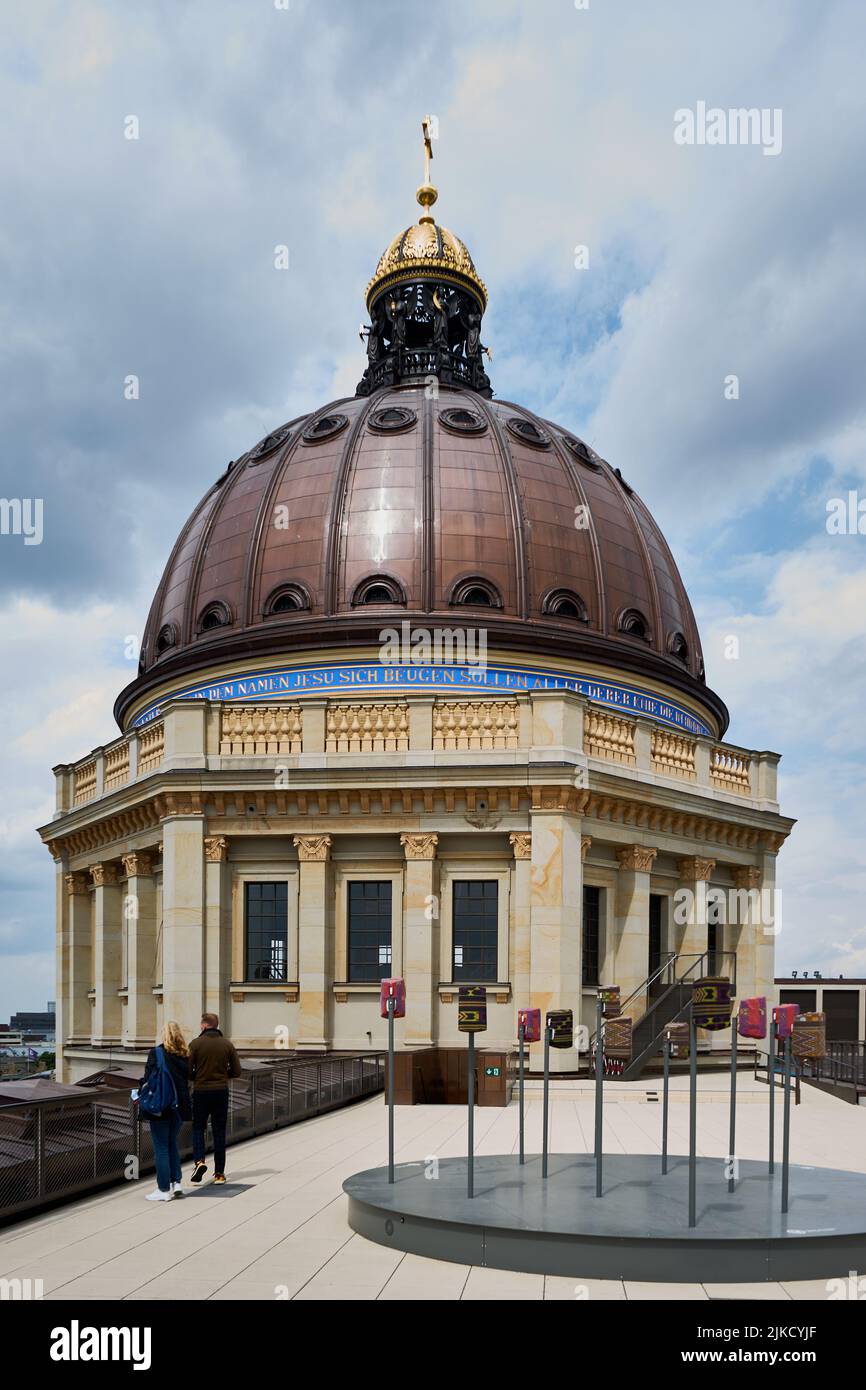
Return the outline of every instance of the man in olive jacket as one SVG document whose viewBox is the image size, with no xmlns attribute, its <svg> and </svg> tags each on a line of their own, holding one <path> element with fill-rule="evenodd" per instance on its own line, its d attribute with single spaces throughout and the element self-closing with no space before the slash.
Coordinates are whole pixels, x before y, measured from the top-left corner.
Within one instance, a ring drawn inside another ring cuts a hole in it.
<svg viewBox="0 0 866 1390">
<path fill-rule="evenodd" d="M 214 1183 L 225 1183 L 225 1150 L 228 1109 L 228 1081 L 241 1075 L 240 1061 L 233 1045 L 219 1030 L 217 1014 L 202 1015 L 200 1036 L 190 1043 L 190 1078 L 194 1086 L 192 1101 L 193 1117 L 193 1149 L 194 1165 L 190 1181 L 200 1183 L 207 1169 L 205 1161 L 205 1135 L 208 1119 L 211 1123 L 214 1148 Z"/>
</svg>

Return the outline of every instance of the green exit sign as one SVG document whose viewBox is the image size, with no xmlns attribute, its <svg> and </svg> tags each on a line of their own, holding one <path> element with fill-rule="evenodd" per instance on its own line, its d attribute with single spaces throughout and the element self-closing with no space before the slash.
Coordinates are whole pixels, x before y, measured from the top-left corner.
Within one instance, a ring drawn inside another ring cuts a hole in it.
<svg viewBox="0 0 866 1390">
<path fill-rule="evenodd" d="M 485 1075 L 492 1077 L 498 1077 L 500 1074 L 500 1067 L 489 1066 L 485 1068 Z"/>
</svg>

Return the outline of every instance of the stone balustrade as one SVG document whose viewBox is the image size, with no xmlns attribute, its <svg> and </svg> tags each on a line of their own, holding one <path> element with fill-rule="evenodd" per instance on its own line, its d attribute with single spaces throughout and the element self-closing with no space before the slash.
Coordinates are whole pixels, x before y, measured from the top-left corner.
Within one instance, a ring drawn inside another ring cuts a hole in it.
<svg viewBox="0 0 866 1390">
<path fill-rule="evenodd" d="M 407 702 L 373 703 L 351 703 L 335 702 L 328 705 L 326 723 L 326 751 L 351 753 L 408 751 L 409 746 L 409 708 Z"/>
<path fill-rule="evenodd" d="M 654 728 L 652 732 L 651 747 L 651 758 L 653 770 L 663 775 L 683 778 L 692 781 L 697 778 L 696 757 L 697 744 L 695 740 L 661 728 Z"/>
<path fill-rule="evenodd" d="M 138 775 L 153 771 L 162 764 L 164 753 L 164 721 L 156 721 L 145 726 L 138 734 Z"/>
<path fill-rule="evenodd" d="M 501 749 L 517 748 L 519 743 L 519 709 L 516 701 L 465 700 L 436 702 L 433 712 L 433 747 L 435 751 Z"/>
<path fill-rule="evenodd" d="M 623 774 L 675 780 L 714 792 L 775 804 L 777 754 L 753 751 L 660 726 L 647 719 L 616 714 L 569 693 L 546 690 L 511 699 L 471 698 L 458 700 L 409 694 L 403 699 L 363 702 L 324 698 L 296 703 L 225 705 L 203 701 L 176 701 L 165 705 L 161 718 L 72 765 L 56 767 L 58 815 L 117 792 L 162 769 L 169 771 L 218 768 L 224 758 L 269 758 L 351 754 L 442 754 L 477 751 L 530 762 L 552 756 L 593 760 L 622 770 Z"/>
<path fill-rule="evenodd" d="M 606 759 L 630 766 L 636 766 L 635 731 L 636 723 L 591 707 L 586 710 L 584 725 L 584 749 L 589 756 Z"/>
<path fill-rule="evenodd" d="M 78 806 L 91 800 L 96 796 L 97 788 L 97 766 L 95 757 L 92 757 L 75 766 L 73 776 L 73 805 Z"/>
<path fill-rule="evenodd" d="M 125 739 L 105 748 L 104 777 L 103 790 L 107 792 L 125 784 L 129 781 L 130 773 L 130 745 Z"/>
<path fill-rule="evenodd" d="M 220 713 L 220 737 L 219 750 L 221 756 L 277 756 L 299 754 L 302 748 L 302 711 L 299 705 L 243 705 L 223 707 Z"/>
</svg>

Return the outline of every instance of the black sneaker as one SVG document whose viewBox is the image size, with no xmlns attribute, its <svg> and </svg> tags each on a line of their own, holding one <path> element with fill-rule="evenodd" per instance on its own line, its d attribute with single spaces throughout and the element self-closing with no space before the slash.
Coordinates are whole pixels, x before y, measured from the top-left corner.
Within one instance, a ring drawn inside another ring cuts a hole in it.
<svg viewBox="0 0 866 1390">
<path fill-rule="evenodd" d="M 190 1179 L 192 1183 L 197 1184 L 201 1182 L 207 1170 L 207 1164 L 203 1161 L 197 1161 L 194 1166 Z"/>
</svg>

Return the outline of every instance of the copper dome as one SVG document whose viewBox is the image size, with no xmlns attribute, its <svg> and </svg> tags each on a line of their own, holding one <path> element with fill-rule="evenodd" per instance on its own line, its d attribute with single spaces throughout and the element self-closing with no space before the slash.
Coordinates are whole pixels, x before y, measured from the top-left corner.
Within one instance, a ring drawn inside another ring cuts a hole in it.
<svg viewBox="0 0 866 1390">
<path fill-rule="evenodd" d="M 697 624 L 672 555 L 648 509 L 620 474 L 571 433 L 510 402 L 485 400 L 472 390 L 401 385 L 331 404 L 268 435 L 215 482 L 181 531 L 155 595 L 144 635 L 139 676 L 118 698 L 115 713 L 122 724 L 133 702 L 159 686 L 224 662 L 351 646 L 378 645 L 381 629 L 404 618 L 427 628 L 485 627 L 491 647 L 579 661 L 652 678 L 696 700 L 722 734 L 727 725 L 727 709 L 705 685 Z"/>
</svg>

